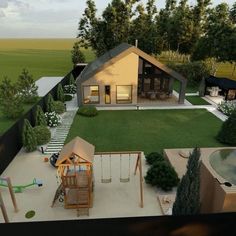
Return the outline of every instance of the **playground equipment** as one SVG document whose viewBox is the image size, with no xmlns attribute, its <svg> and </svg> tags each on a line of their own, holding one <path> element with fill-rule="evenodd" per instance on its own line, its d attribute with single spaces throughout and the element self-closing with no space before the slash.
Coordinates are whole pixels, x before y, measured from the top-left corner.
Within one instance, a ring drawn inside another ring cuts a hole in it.
<svg viewBox="0 0 236 236">
<path fill-rule="evenodd" d="M 50 157 L 50 164 L 54 167 L 56 168 L 56 163 L 59 156 L 59 153 L 55 153 L 51 155 L 53 156 Z"/>
<path fill-rule="evenodd" d="M 24 185 L 20 185 L 12 186 L 13 189 L 15 193 L 22 193 L 24 189 L 32 186 L 37 185 L 39 187 L 43 186 L 43 184 L 41 180 L 37 180 L 35 177 L 32 182 L 32 183 Z M 7 183 L 5 182 L 7 182 L 7 178 L 0 178 L 0 187 L 9 187 Z"/>
<path fill-rule="evenodd" d="M 128 152 L 97 152 L 94 154 L 100 156 L 101 160 L 101 182 L 104 183 L 111 183 L 112 176 L 111 173 L 111 159 L 112 155 L 116 156 L 113 158 L 117 158 L 117 155 L 121 156 L 120 157 L 120 182 L 122 183 L 126 183 L 130 181 L 130 172 L 131 165 L 130 167 L 131 158 L 136 158 L 136 161 L 134 174 L 135 176 L 137 172 L 139 169 L 139 173 L 140 193 L 140 207 L 142 208 L 144 207 L 143 192 L 143 184 L 142 165 L 142 161 L 141 163 L 142 156 L 142 152 L 140 151 L 132 151 Z M 103 169 L 102 158 L 109 156 L 110 158 L 110 166 L 109 171 L 110 175 L 109 178 L 105 179 L 103 175 Z M 124 172 L 124 167 L 127 167 L 127 176 L 123 176 L 125 171 Z M 126 161 L 128 162 L 126 166 L 124 163 L 125 159 L 127 159 Z M 127 157 L 128 155 L 128 159 Z"/>
<path fill-rule="evenodd" d="M 56 161 L 55 166 L 57 169 L 57 179 L 60 184 L 54 196 L 51 207 L 53 207 L 58 198 L 60 202 L 64 201 L 64 208 L 69 209 L 76 209 L 79 216 L 83 212 L 89 215 L 89 208 L 91 208 L 93 204 L 93 163 L 94 153 L 95 147 L 86 141 L 78 137 L 66 144 L 60 152 L 59 156 Z"/>
<path fill-rule="evenodd" d="M 110 183 L 112 182 L 111 167 L 111 155 L 109 155 L 109 178 L 104 178 L 103 171 L 104 167 L 103 169 L 103 158 L 105 158 L 101 155 L 100 154 L 101 164 L 101 182 L 104 183 Z"/>
<path fill-rule="evenodd" d="M 14 193 L 12 183 L 11 185 L 11 181 L 9 177 L 5 178 L 0 178 L 0 181 L 5 181 L 10 193 L 12 201 L 15 211 L 16 212 L 18 212 L 18 209 Z M 1 190 L 0 193 L 0 205 L 3 216 L 6 223 L 10 222 L 9 221 L 5 206 L 1 193 Z"/>
</svg>

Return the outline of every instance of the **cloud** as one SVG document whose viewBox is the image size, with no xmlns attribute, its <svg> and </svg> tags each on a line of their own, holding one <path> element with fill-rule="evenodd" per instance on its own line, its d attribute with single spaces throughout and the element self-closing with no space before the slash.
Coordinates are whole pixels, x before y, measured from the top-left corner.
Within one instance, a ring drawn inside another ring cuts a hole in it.
<svg viewBox="0 0 236 236">
<path fill-rule="evenodd" d="M 7 8 L 8 6 L 8 0 L 1 0 L 0 3 L 0 8 Z"/>
<path fill-rule="evenodd" d="M 0 18 L 3 17 L 5 17 L 5 13 L 0 9 Z"/>
</svg>

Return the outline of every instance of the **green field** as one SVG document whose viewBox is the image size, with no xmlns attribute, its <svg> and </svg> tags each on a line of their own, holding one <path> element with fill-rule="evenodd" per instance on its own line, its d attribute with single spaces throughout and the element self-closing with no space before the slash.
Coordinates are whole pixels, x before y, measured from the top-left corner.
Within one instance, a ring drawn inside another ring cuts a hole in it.
<svg viewBox="0 0 236 236">
<path fill-rule="evenodd" d="M 36 81 L 41 77 L 46 76 L 63 76 L 67 74 L 72 69 L 71 56 L 71 50 L 76 39 L 0 39 L 0 81 L 6 76 L 10 78 L 11 80 L 16 81 L 23 68 L 27 68 L 33 76 Z M 90 50 L 83 50 L 86 57 L 86 61 L 89 62 L 94 59 L 94 53 Z"/>
<path fill-rule="evenodd" d="M 198 146 L 199 147 L 213 147 L 222 146 L 215 138 L 222 124 L 220 120 L 204 109 L 196 109 L 194 110 L 163 110 L 129 111 L 99 111 L 98 116 L 91 118 L 76 115 L 66 141 L 68 142 L 76 136 L 80 136 L 95 146 L 97 151 L 143 151 L 147 153 L 155 151 L 160 151 L 166 148 L 190 148 Z"/>
</svg>

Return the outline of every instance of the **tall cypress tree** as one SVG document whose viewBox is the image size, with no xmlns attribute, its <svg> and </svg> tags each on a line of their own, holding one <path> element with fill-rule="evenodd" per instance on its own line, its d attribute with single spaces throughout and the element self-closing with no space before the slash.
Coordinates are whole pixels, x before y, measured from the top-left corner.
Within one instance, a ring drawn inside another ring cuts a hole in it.
<svg viewBox="0 0 236 236">
<path fill-rule="evenodd" d="M 36 136 L 30 123 L 26 118 L 24 121 L 22 137 L 23 146 L 25 147 L 26 152 L 31 152 L 36 150 L 37 146 L 37 141 Z"/>
<path fill-rule="evenodd" d="M 173 215 L 191 215 L 198 214 L 200 209 L 200 162 L 199 162 L 201 154 L 199 148 L 195 148 L 189 157 L 186 174 L 183 176 L 177 189 L 176 199 L 173 206 Z"/>
<path fill-rule="evenodd" d="M 49 93 L 47 100 L 46 107 L 47 112 L 51 112 L 55 111 L 54 102 L 54 100 L 51 94 Z"/>
<path fill-rule="evenodd" d="M 233 145 L 236 145 L 236 112 L 235 110 L 223 124 L 222 127 L 217 136 L 217 139 L 222 143 Z"/>
<path fill-rule="evenodd" d="M 35 117 L 35 126 L 47 126 L 47 123 L 45 115 L 41 107 L 41 106 L 38 105 L 36 108 Z"/>
<path fill-rule="evenodd" d="M 59 84 L 57 88 L 57 100 L 62 102 L 66 101 L 65 100 L 64 92 L 61 84 Z"/>
</svg>

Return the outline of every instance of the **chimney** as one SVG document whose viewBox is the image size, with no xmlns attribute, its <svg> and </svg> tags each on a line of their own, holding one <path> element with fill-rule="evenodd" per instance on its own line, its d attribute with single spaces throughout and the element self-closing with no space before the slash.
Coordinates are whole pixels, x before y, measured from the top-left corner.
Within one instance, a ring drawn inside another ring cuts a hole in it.
<svg viewBox="0 0 236 236">
<path fill-rule="evenodd" d="M 135 42 L 135 47 L 139 48 L 138 47 L 138 39 L 136 39 Z"/>
</svg>

